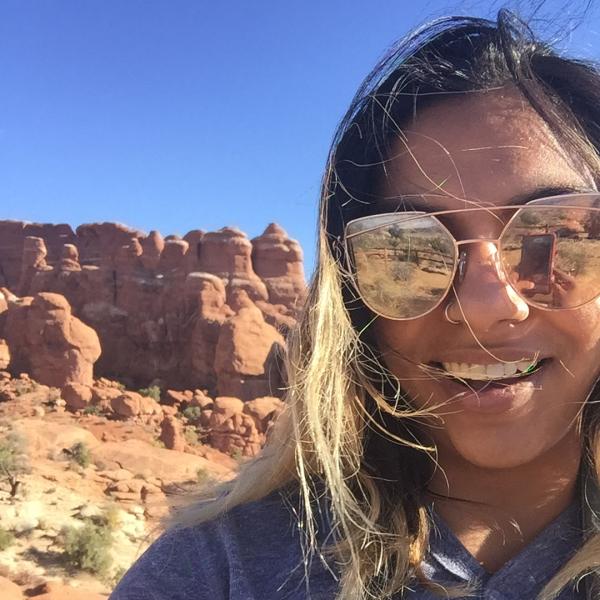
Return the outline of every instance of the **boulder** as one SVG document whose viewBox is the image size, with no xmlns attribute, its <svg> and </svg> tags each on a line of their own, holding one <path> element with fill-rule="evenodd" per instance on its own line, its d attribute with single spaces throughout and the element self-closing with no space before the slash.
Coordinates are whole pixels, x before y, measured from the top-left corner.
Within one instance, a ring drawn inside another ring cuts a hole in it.
<svg viewBox="0 0 600 600">
<path fill-rule="evenodd" d="M 273 397 L 262 397 L 246 402 L 243 409 L 245 413 L 253 417 L 260 431 L 264 433 L 267 429 L 269 423 L 279 415 L 283 409 L 285 405 L 279 398 Z"/>
<path fill-rule="evenodd" d="M 115 415 L 125 419 L 138 416 L 142 413 L 142 406 L 143 398 L 139 393 L 131 391 L 125 391 L 111 400 L 111 408 Z"/>
<path fill-rule="evenodd" d="M 231 455 L 238 454 L 242 456 L 254 456 L 260 451 L 262 440 L 252 417 L 244 412 L 244 403 L 237 398 L 229 397 L 219 397 L 215 399 L 208 423 L 210 445 L 217 450 Z"/>
<path fill-rule="evenodd" d="M 28 418 L 19 420 L 13 422 L 13 427 L 16 433 L 24 438 L 27 451 L 30 458 L 46 458 L 50 456 L 57 457 L 63 449 L 69 449 L 76 443 L 81 442 L 91 449 L 100 444 L 96 437 L 89 431 L 78 426 L 39 419 Z"/>
<path fill-rule="evenodd" d="M 81 266 L 79 260 L 79 252 L 77 248 L 74 244 L 64 244 L 62 248 L 61 259 L 60 258 L 59 270 L 64 271 L 81 271 Z"/>
<path fill-rule="evenodd" d="M 7 369 L 10 363 L 10 351 L 7 343 L 4 339 L 0 339 L 0 370 L 4 370 Z"/>
<path fill-rule="evenodd" d="M 161 423 L 161 432 L 159 438 L 163 443 L 167 449 L 179 451 L 183 452 L 185 448 L 186 444 L 185 438 L 183 432 L 183 427 L 181 421 L 173 416 L 165 416 Z"/>
<path fill-rule="evenodd" d="M 93 384 L 93 366 L 101 352 L 98 336 L 94 330 L 72 315 L 70 305 L 62 295 L 44 292 L 36 295 L 31 301 L 10 307 L 5 326 L 5 334 L 12 356 L 11 369 L 30 373 L 35 380 L 42 384 L 61 388 L 70 383 Z"/>
<path fill-rule="evenodd" d="M 233 307 L 237 309 L 237 314 L 227 320 L 220 329 L 215 355 L 215 369 L 217 376 L 217 390 L 219 395 L 239 397 L 244 400 L 271 395 L 272 384 L 271 367 L 274 363 L 276 353 L 284 348 L 285 343 L 281 334 L 265 321 L 262 313 L 245 292 L 239 291 L 234 298 Z M 254 385 L 246 385 L 250 379 Z"/>
<path fill-rule="evenodd" d="M 217 479 L 223 479 L 231 477 L 234 473 L 229 469 L 197 455 L 157 447 L 143 441 L 135 439 L 129 439 L 122 442 L 107 442 L 93 448 L 92 454 L 96 462 L 102 462 L 109 468 L 124 468 L 134 473 L 149 473 L 163 481 L 174 482 L 179 482 L 196 479 L 198 470 L 203 469 Z"/>
<path fill-rule="evenodd" d="M 61 394 L 66 403 L 65 406 L 70 410 L 82 410 L 91 404 L 93 397 L 92 388 L 88 385 L 76 383 L 70 383 L 63 388 Z"/>
</svg>

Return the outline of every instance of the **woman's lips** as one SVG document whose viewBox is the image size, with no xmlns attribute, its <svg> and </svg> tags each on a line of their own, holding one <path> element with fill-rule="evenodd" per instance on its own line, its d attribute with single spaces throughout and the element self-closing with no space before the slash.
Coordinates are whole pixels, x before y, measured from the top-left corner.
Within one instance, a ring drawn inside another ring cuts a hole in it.
<svg viewBox="0 0 600 600">
<path fill-rule="evenodd" d="M 553 359 L 547 358 L 540 362 L 537 368 L 531 373 L 508 379 L 481 381 L 459 380 L 452 377 L 445 377 L 438 380 L 440 385 L 445 389 L 446 398 L 450 409 L 459 407 L 466 411 L 484 414 L 498 414 L 507 412 L 522 406 L 528 401 L 535 390 L 541 388 L 543 379 L 551 365 Z"/>
</svg>

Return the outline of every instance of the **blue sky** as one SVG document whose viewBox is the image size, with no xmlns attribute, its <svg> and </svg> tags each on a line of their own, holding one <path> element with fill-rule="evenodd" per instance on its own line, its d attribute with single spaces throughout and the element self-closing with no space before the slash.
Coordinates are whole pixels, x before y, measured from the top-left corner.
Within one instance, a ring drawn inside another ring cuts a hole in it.
<svg viewBox="0 0 600 600">
<path fill-rule="evenodd" d="M 237 225 L 252 237 L 261 233 L 271 220 L 279 223 L 304 246 L 308 272 L 313 264 L 319 184 L 331 136 L 358 84 L 384 50 L 397 38 L 426 19 L 450 13 L 492 15 L 503 3 L 387 0 L 251 0 L 0 0 L 0 218 L 78 224 L 96 221 L 118 221 L 140 229 L 183 234 L 194 227 L 212 231 L 225 225 Z M 561 44 L 568 50 L 592 59 L 600 56 L 597 11 L 592 12 L 576 33 Z M 542 15 L 563 17 L 569 2 L 547 1 Z"/>
</svg>

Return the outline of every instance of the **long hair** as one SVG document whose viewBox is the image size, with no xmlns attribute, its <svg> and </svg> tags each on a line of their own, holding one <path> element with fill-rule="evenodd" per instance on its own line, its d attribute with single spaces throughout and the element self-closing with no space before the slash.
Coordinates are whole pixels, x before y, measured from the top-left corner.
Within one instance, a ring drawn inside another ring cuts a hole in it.
<svg viewBox="0 0 600 600">
<path fill-rule="evenodd" d="M 538 39 L 513 13 L 502 10 L 495 22 L 476 18 L 448 17 L 429 24 L 398 42 L 364 81 L 336 131 L 323 180 L 320 210 L 318 263 L 298 326 L 289 334 L 286 358 L 286 407 L 267 446 L 257 458 L 244 466 L 234 481 L 218 489 L 213 501 L 193 502 L 175 518 L 180 526 L 208 521 L 236 506 L 258 499 L 291 483 L 299 491 L 307 561 L 317 548 L 317 496 L 325 491 L 329 506 L 333 543 L 328 550 L 335 554 L 340 573 L 339 599 L 388 598 L 403 591 L 414 576 L 421 577 L 419 567 L 428 548 L 429 518 L 423 495 L 435 462 L 435 450 L 420 441 L 413 423 L 427 412 L 415 410 L 404 396 L 400 384 L 382 363 L 375 340 L 370 337 L 372 314 L 362 304 L 350 282 L 343 245 L 344 223 L 361 215 L 375 199 L 386 174 L 386 160 L 401 125 L 410 122 L 418 106 L 443 102 L 445 97 L 513 85 L 545 121 L 577 164 L 585 164 L 595 176 L 600 172 L 598 156 L 600 145 L 600 74 L 592 64 L 563 57 Z M 566 585 L 600 565 L 600 538 L 593 535 L 546 587 L 541 597 L 550 600 Z M 582 420 L 591 471 L 596 478 L 597 420 L 591 412 Z"/>
</svg>

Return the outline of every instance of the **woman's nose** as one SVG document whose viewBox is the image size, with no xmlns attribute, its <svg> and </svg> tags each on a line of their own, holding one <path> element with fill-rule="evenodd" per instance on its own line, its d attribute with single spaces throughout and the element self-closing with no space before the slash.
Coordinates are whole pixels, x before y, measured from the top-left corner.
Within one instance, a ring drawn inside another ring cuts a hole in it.
<svg viewBox="0 0 600 600">
<path fill-rule="evenodd" d="M 463 323 L 467 321 L 472 329 L 483 333 L 492 330 L 497 324 L 510 322 L 515 323 L 525 320 L 529 315 L 529 306 L 516 292 L 506 278 L 502 270 L 497 248 L 494 243 L 483 241 L 462 245 L 461 260 L 454 284 L 455 299 L 449 308 L 447 314 L 450 319 Z"/>
</svg>

